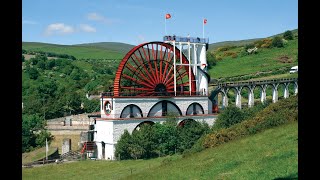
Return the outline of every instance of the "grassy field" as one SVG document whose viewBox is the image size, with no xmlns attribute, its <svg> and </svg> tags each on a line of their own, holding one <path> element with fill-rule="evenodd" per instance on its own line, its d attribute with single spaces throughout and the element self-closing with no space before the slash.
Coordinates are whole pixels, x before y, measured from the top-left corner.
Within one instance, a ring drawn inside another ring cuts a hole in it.
<svg viewBox="0 0 320 180">
<path fill-rule="evenodd" d="M 112 162 L 106 161 L 83 161 L 71 163 L 47 165 L 42 167 L 35 167 L 22 170 L 22 178 L 27 179 L 99 179 L 264 179 L 287 178 L 298 178 L 298 126 L 297 121 L 274 128 L 269 129 L 261 133 L 224 144 L 215 148 L 207 149 L 203 151 L 184 158 L 180 155 L 159 158 L 148 160 L 138 160 L 116 161 Z"/>
<path fill-rule="evenodd" d="M 122 59 L 125 54 L 124 52 L 115 50 L 116 49 L 108 49 L 103 47 L 87 46 L 83 46 L 77 45 L 79 46 L 71 45 L 66 45 L 48 44 L 44 43 L 28 42 L 23 42 L 22 45 L 22 49 L 29 50 L 37 51 L 50 52 L 61 54 L 66 54 L 71 55 L 77 58 L 78 59 L 85 59 L 89 58 L 96 59 L 104 59 L 102 58 L 109 59 Z"/>
</svg>

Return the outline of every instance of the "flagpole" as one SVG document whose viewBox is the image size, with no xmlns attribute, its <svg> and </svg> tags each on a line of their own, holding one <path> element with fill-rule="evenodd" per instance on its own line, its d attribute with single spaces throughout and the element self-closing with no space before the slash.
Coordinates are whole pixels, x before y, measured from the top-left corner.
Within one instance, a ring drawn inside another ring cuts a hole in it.
<svg viewBox="0 0 320 180">
<path fill-rule="evenodd" d="M 165 17 L 165 35 L 167 35 L 166 26 L 166 14 Z"/>
<path fill-rule="evenodd" d="M 203 19 L 203 23 L 202 21 L 203 27 L 203 39 L 204 37 L 204 17 Z"/>
</svg>

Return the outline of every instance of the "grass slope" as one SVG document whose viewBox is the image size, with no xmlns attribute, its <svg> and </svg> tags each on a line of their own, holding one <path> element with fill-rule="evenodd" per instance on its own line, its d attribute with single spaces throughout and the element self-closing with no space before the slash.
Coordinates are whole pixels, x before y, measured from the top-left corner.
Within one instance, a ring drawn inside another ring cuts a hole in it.
<svg viewBox="0 0 320 180">
<path fill-rule="evenodd" d="M 65 54 L 72 55 L 78 59 L 85 59 L 89 58 L 96 59 L 121 59 L 124 57 L 123 56 L 127 53 L 114 47 L 113 49 L 109 49 L 104 47 L 98 46 L 97 47 L 93 46 L 85 46 L 67 45 L 49 44 L 45 43 L 31 42 L 22 42 L 22 49 L 28 50 L 39 51 L 48 52 L 52 52 L 60 54 Z M 118 43 L 115 43 L 114 46 L 118 46 Z M 108 46 L 110 47 L 113 45 L 111 44 Z M 122 48 L 124 47 L 120 47 L 120 49 Z"/>
<path fill-rule="evenodd" d="M 269 129 L 258 134 L 230 142 L 214 148 L 208 149 L 185 158 L 179 156 L 175 156 L 145 160 L 134 160 L 109 162 L 107 161 L 85 161 L 55 165 L 49 165 L 28 169 L 22 169 L 22 179 L 94 179 L 263 179 L 286 178 L 297 178 L 298 174 L 298 126 L 297 121 L 274 128 Z"/>
<path fill-rule="evenodd" d="M 212 51 L 220 47 L 229 45 L 230 46 L 244 46 L 244 45 L 252 43 L 258 40 L 265 39 L 263 38 L 253 38 L 255 39 L 250 39 L 234 41 L 225 41 L 213 43 L 209 44 L 209 48 L 208 51 Z M 294 35 L 297 34 L 298 34 L 298 29 L 293 29 L 295 30 L 291 30 L 291 31 Z M 280 33 L 269 37 L 282 36 L 283 36 L 284 32 L 282 33 Z"/>
<path fill-rule="evenodd" d="M 294 66 L 298 64 L 298 39 L 295 39 L 288 42 L 285 48 L 273 48 L 267 49 L 261 48 L 258 54 L 254 54 L 236 58 L 228 57 L 218 62 L 209 72 L 211 78 L 215 78 L 235 76 L 266 71 L 273 70 L 282 67 Z M 287 56 L 288 58 L 292 59 L 292 63 L 283 63 L 278 60 L 283 56 Z"/>
<path fill-rule="evenodd" d="M 91 43 L 77 44 L 73 45 L 76 46 L 82 46 L 91 47 L 102 48 L 111 50 L 119 52 L 126 54 L 128 52 L 135 46 L 133 45 L 123 43 L 115 42 L 99 42 L 97 43 Z"/>
<path fill-rule="evenodd" d="M 22 156 L 22 164 L 33 162 L 44 158 L 46 157 L 46 150 L 45 152 L 46 148 L 44 147 L 37 149 L 33 151 L 27 153 L 23 153 Z M 48 156 L 55 152 L 56 148 L 57 147 L 49 147 Z"/>
</svg>

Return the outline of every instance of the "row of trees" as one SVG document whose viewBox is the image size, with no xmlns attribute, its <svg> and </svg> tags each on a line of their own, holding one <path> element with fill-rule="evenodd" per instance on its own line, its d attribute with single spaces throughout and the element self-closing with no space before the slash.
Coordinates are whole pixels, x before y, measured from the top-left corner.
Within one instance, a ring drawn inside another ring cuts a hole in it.
<svg viewBox="0 0 320 180">
<path fill-rule="evenodd" d="M 22 49 L 22 53 L 25 54 L 36 55 L 40 55 L 50 57 L 64 58 L 67 59 L 76 60 L 76 58 L 74 56 L 66 54 L 60 54 L 52 52 L 35 51 L 34 51 Z"/>
</svg>

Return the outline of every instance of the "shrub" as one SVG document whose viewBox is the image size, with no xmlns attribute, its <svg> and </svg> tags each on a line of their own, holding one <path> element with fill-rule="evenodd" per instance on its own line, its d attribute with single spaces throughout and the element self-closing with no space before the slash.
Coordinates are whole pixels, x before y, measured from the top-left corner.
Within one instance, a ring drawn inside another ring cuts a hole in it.
<svg viewBox="0 0 320 180">
<path fill-rule="evenodd" d="M 254 42 L 254 45 L 258 48 L 267 48 L 271 47 L 272 39 L 273 38 L 264 38 L 266 39 L 259 40 Z"/>
<path fill-rule="evenodd" d="M 293 33 L 289 30 L 288 30 L 284 32 L 283 37 L 284 39 L 289 40 L 293 40 Z"/>
<path fill-rule="evenodd" d="M 207 52 L 207 56 L 208 68 L 210 69 L 214 66 L 216 65 L 217 61 L 213 53 L 209 52 Z"/>
<path fill-rule="evenodd" d="M 244 117 L 243 112 L 238 107 L 234 106 L 228 106 L 220 113 L 212 128 L 214 130 L 220 129 L 223 128 L 227 128 L 233 125 L 234 124 L 238 123 L 242 121 Z"/>
<path fill-rule="evenodd" d="M 278 36 L 277 36 L 273 38 L 272 42 L 272 46 L 274 47 L 281 48 L 279 47 L 284 47 L 284 44 L 282 38 Z"/>
</svg>

